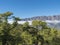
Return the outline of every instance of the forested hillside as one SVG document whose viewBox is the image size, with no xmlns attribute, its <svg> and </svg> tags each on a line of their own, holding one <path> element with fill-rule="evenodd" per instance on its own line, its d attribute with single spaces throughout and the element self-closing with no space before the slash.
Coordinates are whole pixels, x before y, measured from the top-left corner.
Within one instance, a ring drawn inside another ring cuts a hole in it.
<svg viewBox="0 0 60 45">
<path fill-rule="evenodd" d="M 48 25 L 47 27 L 47 23 L 42 21 L 34 20 L 33 19 L 32 24 L 30 27 L 29 22 L 25 22 L 24 24 L 20 24 L 17 22 L 21 20 L 21 19 L 12 15 L 14 14 L 11 12 L 6 12 L 2 14 L 0 14 L 0 45 L 60 45 L 60 31 L 49 27 Z M 12 19 L 13 21 L 13 23 L 12 24 L 8 23 L 8 19 L 9 20 Z"/>
</svg>

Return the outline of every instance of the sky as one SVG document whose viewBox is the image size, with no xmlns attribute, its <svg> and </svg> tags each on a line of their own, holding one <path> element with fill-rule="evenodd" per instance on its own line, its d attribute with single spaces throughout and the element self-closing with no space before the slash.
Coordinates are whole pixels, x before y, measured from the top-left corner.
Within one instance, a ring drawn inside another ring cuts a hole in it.
<svg viewBox="0 0 60 45">
<path fill-rule="evenodd" d="M 0 13 L 3 13 L 8 11 L 13 12 L 13 15 L 17 17 L 23 18 L 27 18 L 37 16 L 45 16 L 56 15 L 60 15 L 60 0 L 0 0 Z"/>
</svg>

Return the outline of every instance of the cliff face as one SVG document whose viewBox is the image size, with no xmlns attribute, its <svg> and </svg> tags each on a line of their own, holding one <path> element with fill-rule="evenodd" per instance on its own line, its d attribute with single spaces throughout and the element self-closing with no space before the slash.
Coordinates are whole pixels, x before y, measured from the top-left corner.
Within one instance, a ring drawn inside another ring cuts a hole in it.
<svg viewBox="0 0 60 45">
<path fill-rule="evenodd" d="M 52 16 L 39 16 L 28 18 L 22 19 L 22 21 L 27 21 L 38 20 L 43 20 L 41 21 L 50 20 L 60 20 L 60 15 L 56 15 Z"/>
</svg>

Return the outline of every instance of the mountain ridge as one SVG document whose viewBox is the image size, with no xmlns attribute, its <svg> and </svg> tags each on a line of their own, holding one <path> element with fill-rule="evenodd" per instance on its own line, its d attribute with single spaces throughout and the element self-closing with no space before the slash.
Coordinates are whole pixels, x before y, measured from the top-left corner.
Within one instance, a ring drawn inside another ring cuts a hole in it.
<svg viewBox="0 0 60 45">
<path fill-rule="evenodd" d="M 54 15 L 52 16 L 36 16 L 34 17 L 21 19 L 23 21 L 27 21 L 38 20 L 44 21 L 47 20 L 60 20 L 60 15 Z"/>
<path fill-rule="evenodd" d="M 40 20 L 46 22 L 49 27 L 54 28 L 60 30 L 60 15 L 53 15 L 53 16 L 35 16 L 35 17 L 31 17 L 31 18 L 25 18 L 20 21 L 28 21 L 31 24 L 32 22 L 31 21 L 33 21 L 33 20 Z M 30 21 L 30 22 L 29 21 Z"/>
</svg>

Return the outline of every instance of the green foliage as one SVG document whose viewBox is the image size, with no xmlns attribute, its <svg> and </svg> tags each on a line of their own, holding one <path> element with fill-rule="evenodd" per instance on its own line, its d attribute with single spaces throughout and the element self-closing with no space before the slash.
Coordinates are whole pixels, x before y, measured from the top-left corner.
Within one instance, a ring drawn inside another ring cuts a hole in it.
<svg viewBox="0 0 60 45">
<path fill-rule="evenodd" d="M 38 20 L 34 20 L 33 22 L 32 20 L 32 26 L 36 28 L 41 29 L 48 28 L 46 23 Z"/>
<path fill-rule="evenodd" d="M 26 22 L 23 24 L 18 24 L 18 21 L 22 20 L 17 17 L 14 16 L 10 16 L 14 13 L 9 12 L 5 12 L 7 13 L 0 14 L 0 45 L 60 45 L 60 31 L 58 30 L 53 29 L 48 27 L 46 23 L 41 21 L 36 20 L 32 21 L 32 25 L 28 25 L 30 24 L 27 22 Z M 8 21 L 10 17 L 13 17 L 10 19 L 13 19 L 13 23 L 11 24 L 8 23 Z"/>
<path fill-rule="evenodd" d="M 28 27 L 29 26 L 29 22 L 25 22 L 23 25 L 24 27 Z"/>
<path fill-rule="evenodd" d="M 23 43 L 27 45 L 32 45 L 32 38 L 33 40 L 32 35 L 25 31 L 25 32 L 22 33 L 21 36 L 23 39 L 24 40 Z"/>
</svg>

